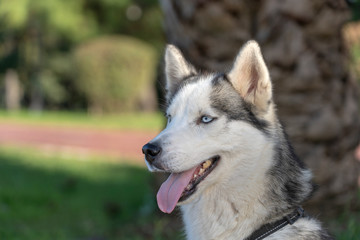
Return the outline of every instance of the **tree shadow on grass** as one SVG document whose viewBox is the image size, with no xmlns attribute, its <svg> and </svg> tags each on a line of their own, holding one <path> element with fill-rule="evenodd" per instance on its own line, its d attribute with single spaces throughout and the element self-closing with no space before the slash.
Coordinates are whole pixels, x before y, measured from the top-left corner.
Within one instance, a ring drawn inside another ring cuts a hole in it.
<svg viewBox="0 0 360 240">
<path fill-rule="evenodd" d="M 174 239 L 169 236 L 174 236 L 174 232 L 162 231 L 168 223 L 166 219 L 157 217 L 154 195 L 151 187 L 153 179 L 146 169 L 138 167 L 115 164 L 103 164 L 84 162 L 76 163 L 73 172 L 71 166 L 63 169 L 58 167 L 51 167 L 51 164 L 44 168 L 21 161 L 21 156 L 4 155 L 0 153 L 0 239 L 100 239 Z M 47 161 L 53 161 L 50 157 Z"/>
</svg>

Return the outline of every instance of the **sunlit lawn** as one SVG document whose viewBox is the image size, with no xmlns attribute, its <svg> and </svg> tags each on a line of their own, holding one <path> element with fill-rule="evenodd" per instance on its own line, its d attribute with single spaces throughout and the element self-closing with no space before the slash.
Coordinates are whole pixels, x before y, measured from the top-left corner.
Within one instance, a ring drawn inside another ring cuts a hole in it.
<svg viewBox="0 0 360 240">
<path fill-rule="evenodd" d="M 4 123 L 8 122 L 15 123 L 22 123 L 40 125 L 49 125 L 93 128 L 108 129 L 121 129 L 149 131 L 159 131 L 164 125 L 164 119 L 163 114 L 159 112 L 151 113 L 142 113 L 138 112 L 134 113 L 127 113 L 112 115 L 90 115 L 84 112 L 76 112 L 46 111 L 42 112 L 24 111 L 26 110 L 12 112 L 0 110 L 0 123 Z"/>
<path fill-rule="evenodd" d="M 159 216 L 152 189 L 153 175 L 149 174 L 146 169 L 136 166 L 113 163 L 99 159 L 76 159 L 65 157 L 58 157 L 51 155 L 45 156 L 39 152 L 29 151 L 19 151 L 18 149 L 0 148 L 0 239 L 37 239 L 90 239 L 177 239 L 169 226 L 169 219 Z"/>
</svg>

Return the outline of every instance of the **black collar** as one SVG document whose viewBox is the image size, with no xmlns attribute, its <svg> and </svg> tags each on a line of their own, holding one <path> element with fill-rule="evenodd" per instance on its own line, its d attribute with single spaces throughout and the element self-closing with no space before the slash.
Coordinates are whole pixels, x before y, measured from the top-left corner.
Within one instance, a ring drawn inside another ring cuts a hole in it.
<svg viewBox="0 0 360 240">
<path fill-rule="evenodd" d="M 300 218 L 306 216 L 302 207 L 298 207 L 298 208 L 294 210 L 291 214 L 287 215 L 283 218 L 275 222 L 266 224 L 261 226 L 260 228 L 255 231 L 249 236 L 244 240 L 261 240 L 279 230 L 288 224 L 292 225 L 295 222 Z"/>
</svg>

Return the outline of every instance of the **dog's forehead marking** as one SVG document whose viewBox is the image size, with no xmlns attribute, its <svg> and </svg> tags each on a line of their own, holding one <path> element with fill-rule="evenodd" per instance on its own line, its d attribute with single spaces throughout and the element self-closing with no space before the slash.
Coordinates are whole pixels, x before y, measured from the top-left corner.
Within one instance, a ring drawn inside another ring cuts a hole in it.
<svg viewBox="0 0 360 240">
<path fill-rule="evenodd" d="M 193 82 L 190 82 L 181 87 L 178 92 L 174 97 L 171 102 L 167 110 L 168 114 L 183 112 L 189 112 L 198 111 L 203 108 L 208 108 L 210 105 L 209 99 L 211 94 L 212 88 L 212 84 L 211 82 L 214 77 L 213 75 L 203 75 L 199 76 L 197 80 Z"/>
</svg>

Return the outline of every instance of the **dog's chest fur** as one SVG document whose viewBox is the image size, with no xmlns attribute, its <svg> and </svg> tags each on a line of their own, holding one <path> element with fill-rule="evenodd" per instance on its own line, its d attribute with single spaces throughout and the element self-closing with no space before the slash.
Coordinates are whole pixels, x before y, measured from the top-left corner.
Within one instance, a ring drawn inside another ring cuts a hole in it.
<svg viewBox="0 0 360 240">
<path fill-rule="evenodd" d="M 280 198 L 275 203 L 268 189 L 269 181 L 273 181 L 270 176 L 265 173 L 266 166 L 264 166 L 262 171 L 260 166 L 257 173 L 252 173 L 253 176 L 251 180 L 255 185 L 249 185 L 241 175 L 228 181 L 224 186 L 215 186 L 202 192 L 202 194 L 197 201 L 193 201 L 187 204 L 181 205 L 187 240 L 224 239 L 244 239 L 257 229 L 264 223 L 272 219 L 277 221 L 280 216 L 276 216 L 276 213 L 272 213 L 278 204 L 284 203 Z M 314 239 L 321 239 L 322 230 L 320 224 L 315 220 L 308 218 L 299 219 L 294 225 L 289 225 L 281 230 L 271 235 L 265 239 L 292 239 L 297 240 Z M 266 163 L 265 156 L 272 156 L 277 155 L 269 151 L 265 151 L 261 156 Z M 237 171 L 237 168 L 229 170 Z M 249 172 L 251 168 L 243 172 Z M 251 178 L 249 175 L 245 178 Z"/>
<path fill-rule="evenodd" d="M 238 206 L 244 202 L 236 200 L 237 194 L 232 195 L 230 200 L 225 194 L 229 194 L 221 191 L 216 192 L 225 195 L 216 196 L 211 193 L 206 194 L 196 202 L 185 205 L 181 207 L 183 215 L 187 237 L 189 240 L 198 239 L 200 240 L 205 239 L 242 239 L 249 235 L 254 226 L 257 226 L 258 217 L 263 215 L 259 212 L 264 211 L 259 203 L 251 203 L 251 206 L 247 205 L 245 209 Z M 254 209 L 256 209 L 257 213 L 253 213 Z M 256 215 L 256 218 L 252 217 Z"/>
<path fill-rule="evenodd" d="M 241 194 L 241 192 L 230 192 L 219 190 L 215 192 L 205 192 L 201 198 L 197 201 L 181 206 L 186 235 L 188 240 L 199 240 L 216 239 L 233 240 L 244 239 L 261 226 L 263 223 L 268 221 L 269 211 L 264 205 L 268 201 L 265 199 L 259 199 L 255 200 L 252 198 L 246 199 L 248 194 Z M 329 239 L 327 233 L 323 231 L 319 222 L 310 218 L 304 218 L 299 220 L 292 225 L 289 225 L 264 239 L 271 240 L 280 240 L 284 239 L 301 240 L 308 240 Z M 246 189 L 249 191 L 255 190 L 253 189 Z"/>
</svg>

